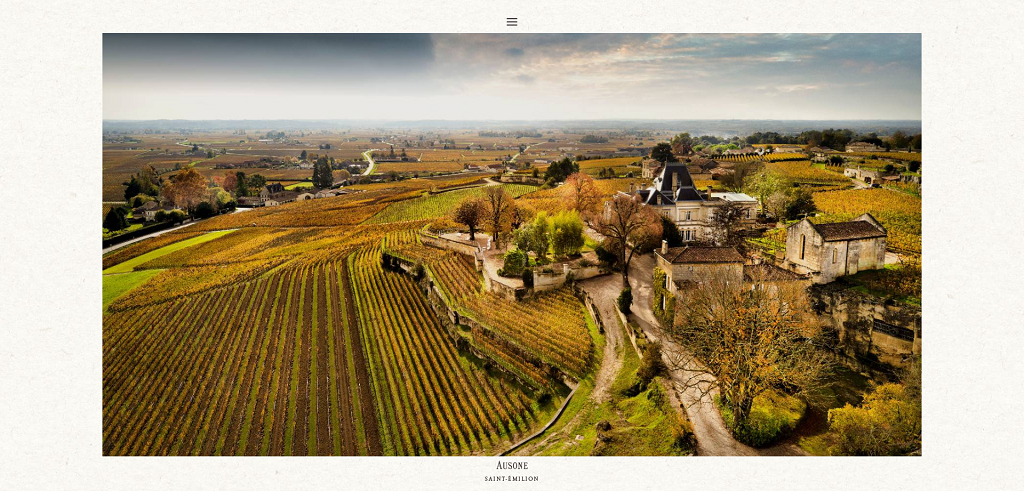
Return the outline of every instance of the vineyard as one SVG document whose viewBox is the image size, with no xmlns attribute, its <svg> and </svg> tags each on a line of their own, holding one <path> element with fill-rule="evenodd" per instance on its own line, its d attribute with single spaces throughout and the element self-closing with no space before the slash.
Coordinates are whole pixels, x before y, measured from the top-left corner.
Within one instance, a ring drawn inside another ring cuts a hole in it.
<svg viewBox="0 0 1024 491">
<path fill-rule="evenodd" d="M 715 156 L 714 160 L 726 162 L 744 163 L 749 162 L 778 162 L 796 160 L 804 160 L 808 157 L 802 153 L 771 153 L 763 155 L 759 155 L 754 153 L 744 154 L 721 155 Z"/>
<path fill-rule="evenodd" d="M 501 383 L 458 353 L 431 310 L 424 295 L 410 278 L 402 274 L 385 272 L 381 266 L 381 249 L 365 248 L 350 258 L 352 286 L 374 391 L 374 403 L 380 410 L 381 441 L 386 454 L 439 455 L 478 453 L 509 443 L 527 434 L 542 416 L 533 408 L 531 397 L 511 384 Z"/>
<path fill-rule="evenodd" d="M 919 152 L 909 153 L 911 152 L 886 152 L 852 152 L 844 153 L 843 156 L 858 157 L 863 157 L 889 159 L 910 162 L 921 162 L 922 158 L 922 154 Z"/>
<path fill-rule="evenodd" d="M 820 184 L 842 184 L 849 185 L 850 179 L 841 174 L 829 171 L 822 168 L 812 166 L 812 162 L 805 160 L 797 161 L 775 161 L 766 163 L 766 169 L 780 175 L 786 179 L 794 182 Z"/>
<path fill-rule="evenodd" d="M 416 197 L 431 188 L 471 181 L 463 180 L 424 181 L 388 188 L 371 187 L 360 193 L 211 218 L 187 229 L 131 245 L 107 255 L 103 267 L 127 273 L 110 276 L 110 293 L 104 317 L 104 455 L 449 455 L 494 453 L 532 432 L 552 412 L 560 397 L 545 384 L 529 388 L 491 370 L 488 361 L 459 351 L 410 277 L 381 269 L 381 244 L 412 246 L 426 259 L 466 260 L 415 243 L 415 231 L 459 199 L 480 192 L 481 187 Z M 482 279 L 471 267 L 440 272 L 464 275 L 447 286 L 453 299 L 479 294 Z M 508 352 L 483 339 L 479 352 L 490 354 L 502 366 L 517 363 Z M 359 224 L 374 211 L 395 207 L 402 221 Z M 544 375 L 534 367 L 523 365 L 521 371 L 542 380 Z M 514 196 L 533 190 L 532 186 L 507 186 Z"/>
<path fill-rule="evenodd" d="M 459 203 L 468 198 L 482 196 L 484 187 L 475 187 L 473 188 L 455 190 L 394 203 L 368 221 L 371 224 L 436 218 L 450 213 Z M 514 198 L 538 189 L 534 186 L 522 184 L 504 184 L 500 185 Z"/>
<path fill-rule="evenodd" d="M 551 387 L 550 381 L 542 375 L 537 361 L 554 367 L 576 378 L 580 378 L 590 368 L 592 344 L 587 328 L 583 307 L 579 300 L 564 288 L 521 301 L 512 302 L 494 293 L 483 291 L 481 277 L 467 256 L 416 244 L 416 237 L 409 234 L 387 244 L 388 252 L 425 265 L 449 302 L 462 314 L 482 324 L 487 332 L 472 331 L 472 342 L 492 355 L 497 355 L 498 361 L 535 387 Z"/>
<path fill-rule="evenodd" d="M 197 295 L 113 313 L 104 319 L 103 384 L 104 455 L 348 455 L 380 453 L 375 411 L 365 390 L 360 391 L 361 369 L 358 332 L 344 314 L 350 303 L 343 293 L 344 271 L 342 263 L 326 263 L 285 270 Z"/>
<path fill-rule="evenodd" d="M 888 231 L 887 247 L 893 251 L 921 254 L 921 199 L 905 193 L 884 189 L 858 189 L 815 193 L 814 201 L 819 210 L 826 215 L 818 218 L 824 222 L 831 222 L 851 220 L 864 213 L 870 213 L 879 220 Z"/>
</svg>

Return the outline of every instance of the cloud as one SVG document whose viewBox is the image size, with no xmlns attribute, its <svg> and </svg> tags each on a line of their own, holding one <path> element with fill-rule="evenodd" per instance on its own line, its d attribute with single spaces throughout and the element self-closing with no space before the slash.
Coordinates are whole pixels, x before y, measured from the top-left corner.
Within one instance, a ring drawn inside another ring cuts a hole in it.
<svg viewBox="0 0 1024 491">
<path fill-rule="evenodd" d="M 523 56 L 525 52 L 522 48 L 516 48 L 508 48 L 504 50 L 504 54 L 510 57 L 519 57 Z"/>
<path fill-rule="evenodd" d="M 513 77 L 513 79 L 523 84 L 533 84 L 536 80 L 536 78 L 532 76 L 524 74 L 521 74 Z"/>
</svg>

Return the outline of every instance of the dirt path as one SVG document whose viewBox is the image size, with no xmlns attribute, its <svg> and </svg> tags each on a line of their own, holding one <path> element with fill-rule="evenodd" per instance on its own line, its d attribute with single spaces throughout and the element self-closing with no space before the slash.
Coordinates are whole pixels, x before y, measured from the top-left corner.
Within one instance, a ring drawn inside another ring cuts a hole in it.
<svg viewBox="0 0 1024 491">
<path fill-rule="evenodd" d="M 676 406 L 691 422 L 698 442 L 697 455 L 725 455 L 729 456 L 758 455 L 808 455 L 801 448 L 787 441 L 771 447 L 756 449 L 738 442 L 727 428 L 713 402 L 713 394 L 701 395 L 696 388 L 686 388 L 686 383 L 694 375 L 692 371 L 684 370 L 672 370 L 671 377 Z M 653 278 L 654 254 L 634 257 L 630 265 L 630 284 L 633 290 L 634 302 L 631 310 L 634 318 L 649 339 L 661 341 L 663 346 L 663 357 L 667 365 L 673 360 L 682 360 L 686 365 L 694 360 L 685 349 L 662 331 L 650 308 L 650 300 Z"/>
<path fill-rule="evenodd" d="M 623 364 L 623 354 L 620 348 L 623 346 L 624 334 L 614 311 L 615 305 L 614 300 L 617 296 L 621 285 L 621 278 L 616 273 L 597 277 L 578 283 L 592 298 L 601 317 L 605 331 L 605 343 L 601 364 L 594 381 L 594 388 L 588 397 L 596 407 L 611 399 L 609 390 Z M 532 455 L 541 449 L 546 448 L 554 438 L 562 437 L 566 428 L 572 428 L 581 416 L 581 412 L 577 412 L 561 426 L 560 430 L 549 434 L 516 450 L 516 455 Z"/>
<path fill-rule="evenodd" d="M 619 347 L 623 346 L 624 334 L 615 312 L 615 302 L 621 283 L 620 277 L 615 274 L 608 274 L 580 282 L 579 284 L 591 297 L 594 301 L 602 320 L 605 331 L 605 343 L 601 367 L 595 379 L 595 387 L 591 395 L 597 404 L 601 404 L 610 398 L 608 391 L 623 363 L 623 357 Z"/>
</svg>

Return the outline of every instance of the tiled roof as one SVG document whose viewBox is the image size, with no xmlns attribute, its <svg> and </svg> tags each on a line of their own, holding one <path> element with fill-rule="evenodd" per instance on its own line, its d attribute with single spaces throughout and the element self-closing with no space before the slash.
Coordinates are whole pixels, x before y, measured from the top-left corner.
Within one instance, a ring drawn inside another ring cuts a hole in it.
<svg viewBox="0 0 1024 491">
<path fill-rule="evenodd" d="M 713 263 L 727 263 L 744 262 L 743 256 L 738 253 L 735 248 L 731 247 L 691 246 L 668 248 L 667 254 L 663 254 L 659 251 L 656 252 L 672 264 Z"/>
<path fill-rule="evenodd" d="M 820 233 L 825 241 L 838 241 L 881 237 L 885 237 L 886 233 L 868 221 L 858 220 L 854 221 L 819 224 L 813 224 L 814 228 Z"/>
</svg>

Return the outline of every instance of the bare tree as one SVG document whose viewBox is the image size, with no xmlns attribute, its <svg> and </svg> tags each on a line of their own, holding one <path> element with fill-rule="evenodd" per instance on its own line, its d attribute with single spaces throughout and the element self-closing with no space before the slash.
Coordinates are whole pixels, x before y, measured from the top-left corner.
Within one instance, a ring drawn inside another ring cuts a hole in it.
<svg viewBox="0 0 1024 491">
<path fill-rule="evenodd" d="M 593 180 L 589 175 L 578 172 L 569 176 L 565 182 L 568 192 L 565 198 L 568 206 L 578 211 L 582 217 L 586 218 L 595 211 L 601 199 L 601 194 L 595 185 Z"/>
<path fill-rule="evenodd" d="M 470 198 L 461 202 L 456 208 L 453 213 L 453 220 L 458 223 L 465 225 L 469 228 L 469 240 L 475 240 L 475 233 L 477 229 L 486 216 L 486 207 L 482 199 L 478 198 Z"/>
<path fill-rule="evenodd" d="M 484 195 L 484 199 L 486 206 L 488 231 L 491 233 L 496 248 L 500 248 L 501 244 L 500 240 L 501 234 L 507 230 L 509 226 L 511 212 L 514 206 L 514 199 L 500 186 L 492 186 L 486 188 Z"/>
<path fill-rule="evenodd" d="M 606 204 L 605 212 L 597 224 L 597 230 L 611 242 L 612 249 L 617 253 L 622 270 L 623 286 L 629 286 L 628 279 L 628 273 L 629 265 L 635 253 L 650 248 L 662 236 L 661 221 L 655 212 L 640 201 L 639 197 L 632 195 L 619 194 Z"/>
<path fill-rule="evenodd" d="M 816 388 L 820 388 L 829 365 L 816 346 L 822 332 L 810 307 L 806 293 L 801 285 L 794 282 L 772 282 L 767 278 L 754 278 L 752 283 L 728 283 L 722 279 L 709 277 L 680 292 L 676 305 L 676 317 L 672 333 L 673 338 L 691 354 L 692 359 L 677 353 L 668 360 L 670 369 L 684 371 L 687 389 L 696 389 L 702 400 L 717 392 L 732 412 L 737 429 L 746 425 L 755 397 L 773 388 L 806 397 Z"/>
<path fill-rule="evenodd" d="M 714 244 L 720 246 L 733 246 L 743 255 L 746 250 L 746 241 L 742 233 L 743 223 L 746 218 L 746 209 L 742 206 L 732 202 L 726 202 L 725 204 L 715 207 L 713 214 L 709 220 Z"/>
</svg>

